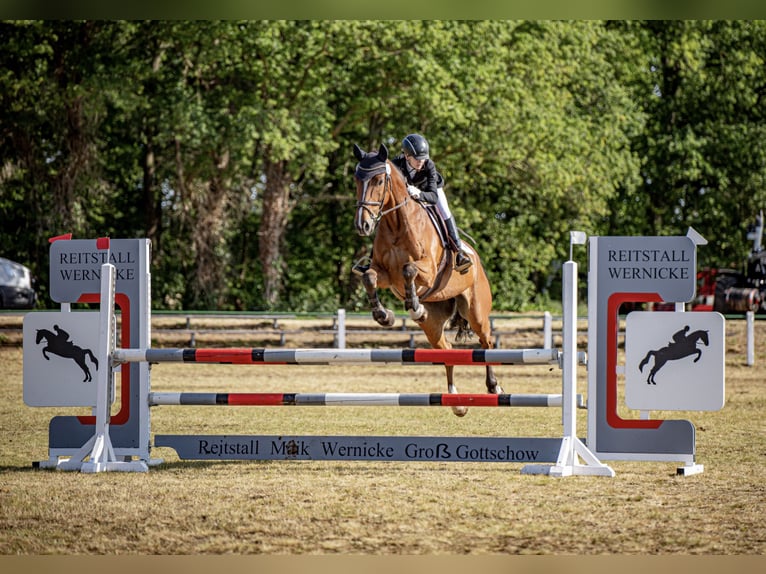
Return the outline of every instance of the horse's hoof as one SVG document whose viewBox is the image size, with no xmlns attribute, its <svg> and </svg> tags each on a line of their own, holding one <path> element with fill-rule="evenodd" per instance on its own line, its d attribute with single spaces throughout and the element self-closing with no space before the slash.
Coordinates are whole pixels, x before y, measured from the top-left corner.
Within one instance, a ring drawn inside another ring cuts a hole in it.
<svg viewBox="0 0 766 574">
<path fill-rule="evenodd" d="M 373 317 L 379 325 L 386 327 L 392 327 L 395 323 L 395 315 L 393 311 L 389 310 L 385 310 L 384 312 L 379 312 L 373 313 Z"/>
<path fill-rule="evenodd" d="M 452 407 L 453 412 L 456 416 L 460 417 L 464 417 L 467 413 L 468 412 L 468 408 L 464 406 L 460 406 L 456 407 Z"/>
</svg>

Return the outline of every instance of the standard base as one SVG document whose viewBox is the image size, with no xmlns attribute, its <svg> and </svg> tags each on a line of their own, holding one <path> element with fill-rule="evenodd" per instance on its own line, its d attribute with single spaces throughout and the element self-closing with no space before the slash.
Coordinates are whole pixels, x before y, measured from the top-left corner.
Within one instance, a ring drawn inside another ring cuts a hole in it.
<svg viewBox="0 0 766 574">
<path fill-rule="evenodd" d="M 49 468 L 64 471 L 79 471 L 85 473 L 112 472 L 148 472 L 148 463 L 142 460 L 121 460 L 116 456 L 110 440 L 107 426 L 105 429 L 92 437 L 75 453 L 69 458 L 56 461 L 51 458 L 46 464 L 38 463 L 38 467 Z"/>
<path fill-rule="evenodd" d="M 562 477 L 578 475 L 615 477 L 615 473 L 612 468 L 600 462 L 596 456 L 590 451 L 580 439 L 568 436 L 563 438 L 558 459 L 555 465 L 547 465 L 535 464 L 523 466 L 521 474 L 541 474 L 556 477 Z M 580 457 L 584 460 L 585 464 L 580 463 Z"/>
<path fill-rule="evenodd" d="M 704 465 L 700 464 L 695 464 L 691 463 L 693 464 L 688 464 L 682 467 L 677 467 L 677 475 L 688 476 L 697 474 L 701 474 L 704 470 Z"/>
</svg>

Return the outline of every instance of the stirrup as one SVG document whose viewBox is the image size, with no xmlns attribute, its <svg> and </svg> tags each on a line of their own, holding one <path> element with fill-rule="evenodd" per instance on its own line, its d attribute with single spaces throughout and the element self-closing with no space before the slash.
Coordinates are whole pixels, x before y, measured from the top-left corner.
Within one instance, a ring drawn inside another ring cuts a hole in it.
<svg viewBox="0 0 766 574">
<path fill-rule="evenodd" d="M 471 266 L 472 262 L 470 258 L 462 252 L 458 252 L 456 256 L 456 260 L 454 270 L 462 274 L 465 274 Z M 462 263 L 458 263 L 462 256 L 463 261 Z"/>
<path fill-rule="evenodd" d="M 354 263 L 352 267 L 352 273 L 353 273 L 359 276 L 363 276 L 365 272 L 370 269 L 371 265 L 371 258 L 368 256 L 363 256 Z"/>
</svg>

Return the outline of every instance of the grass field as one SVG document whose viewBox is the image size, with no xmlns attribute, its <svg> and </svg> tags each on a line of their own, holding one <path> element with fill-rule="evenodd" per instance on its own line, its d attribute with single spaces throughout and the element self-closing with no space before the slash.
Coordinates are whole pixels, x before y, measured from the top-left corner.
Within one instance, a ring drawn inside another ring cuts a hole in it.
<svg viewBox="0 0 766 574">
<path fill-rule="evenodd" d="M 22 349 L 16 346 L 0 346 L 0 555 L 215 554 L 509 555 L 513 554 L 642 555 L 762 555 L 766 549 L 766 471 L 766 380 L 766 322 L 756 322 L 756 364 L 745 366 L 745 322 L 727 322 L 726 405 L 720 412 L 663 413 L 661 418 L 686 418 L 697 427 L 697 460 L 706 467 L 703 475 L 676 477 L 676 463 L 608 462 L 616 472 L 615 478 L 583 477 L 554 478 L 520 475 L 520 464 L 496 463 L 182 462 L 169 449 L 155 449 L 152 454 L 166 461 L 145 474 L 108 473 L 89 475 L 32 469 L 31 462 L 47 458 L 47 424 L 55 414 L 89 414 L 72 409 L 28 408 L 22 401 Z M 154 433 L 561 436 L 560 412 L 553 409 L 472 409 L 465 418 L 455 418 L 447 408 L 231 407 L 158 407 L 152 410 Z M 316 392 L 363 391 L 392 392 L 444 392 L 443 368 L 434 366 L 258 367 L 165 364 L 152 367 L 153 390 Z M 506 392 L 560 392 L 560 370 L 554 367 L 500 367 L 497 372 Z M 467 366 L 456 370 L 460 392 L 483 392 L 483 369 Z M 587 394 L 584 367 L 579 368 L 580 392 Z M 585 436 L 585 411 L 579 411 L 580 436 Z M 529 346 L 508 340 L 504 347 Z"/>
</svg>

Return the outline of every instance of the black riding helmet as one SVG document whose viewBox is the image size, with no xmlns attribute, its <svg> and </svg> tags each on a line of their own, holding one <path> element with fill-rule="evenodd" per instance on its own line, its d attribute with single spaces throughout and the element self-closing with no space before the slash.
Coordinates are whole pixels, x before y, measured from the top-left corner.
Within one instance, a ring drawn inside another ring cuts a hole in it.
<svg viewBox="0 0 766 574">
<path fill-rule="evenodd" d="M 405 155 L 412 156 L 418 160 L 424 160 L 429 158 L 429 145 L 427 140 L 420 134 L 410 134 L 405 137 L 402 142 L 402 149 Z"/>
</svg>

